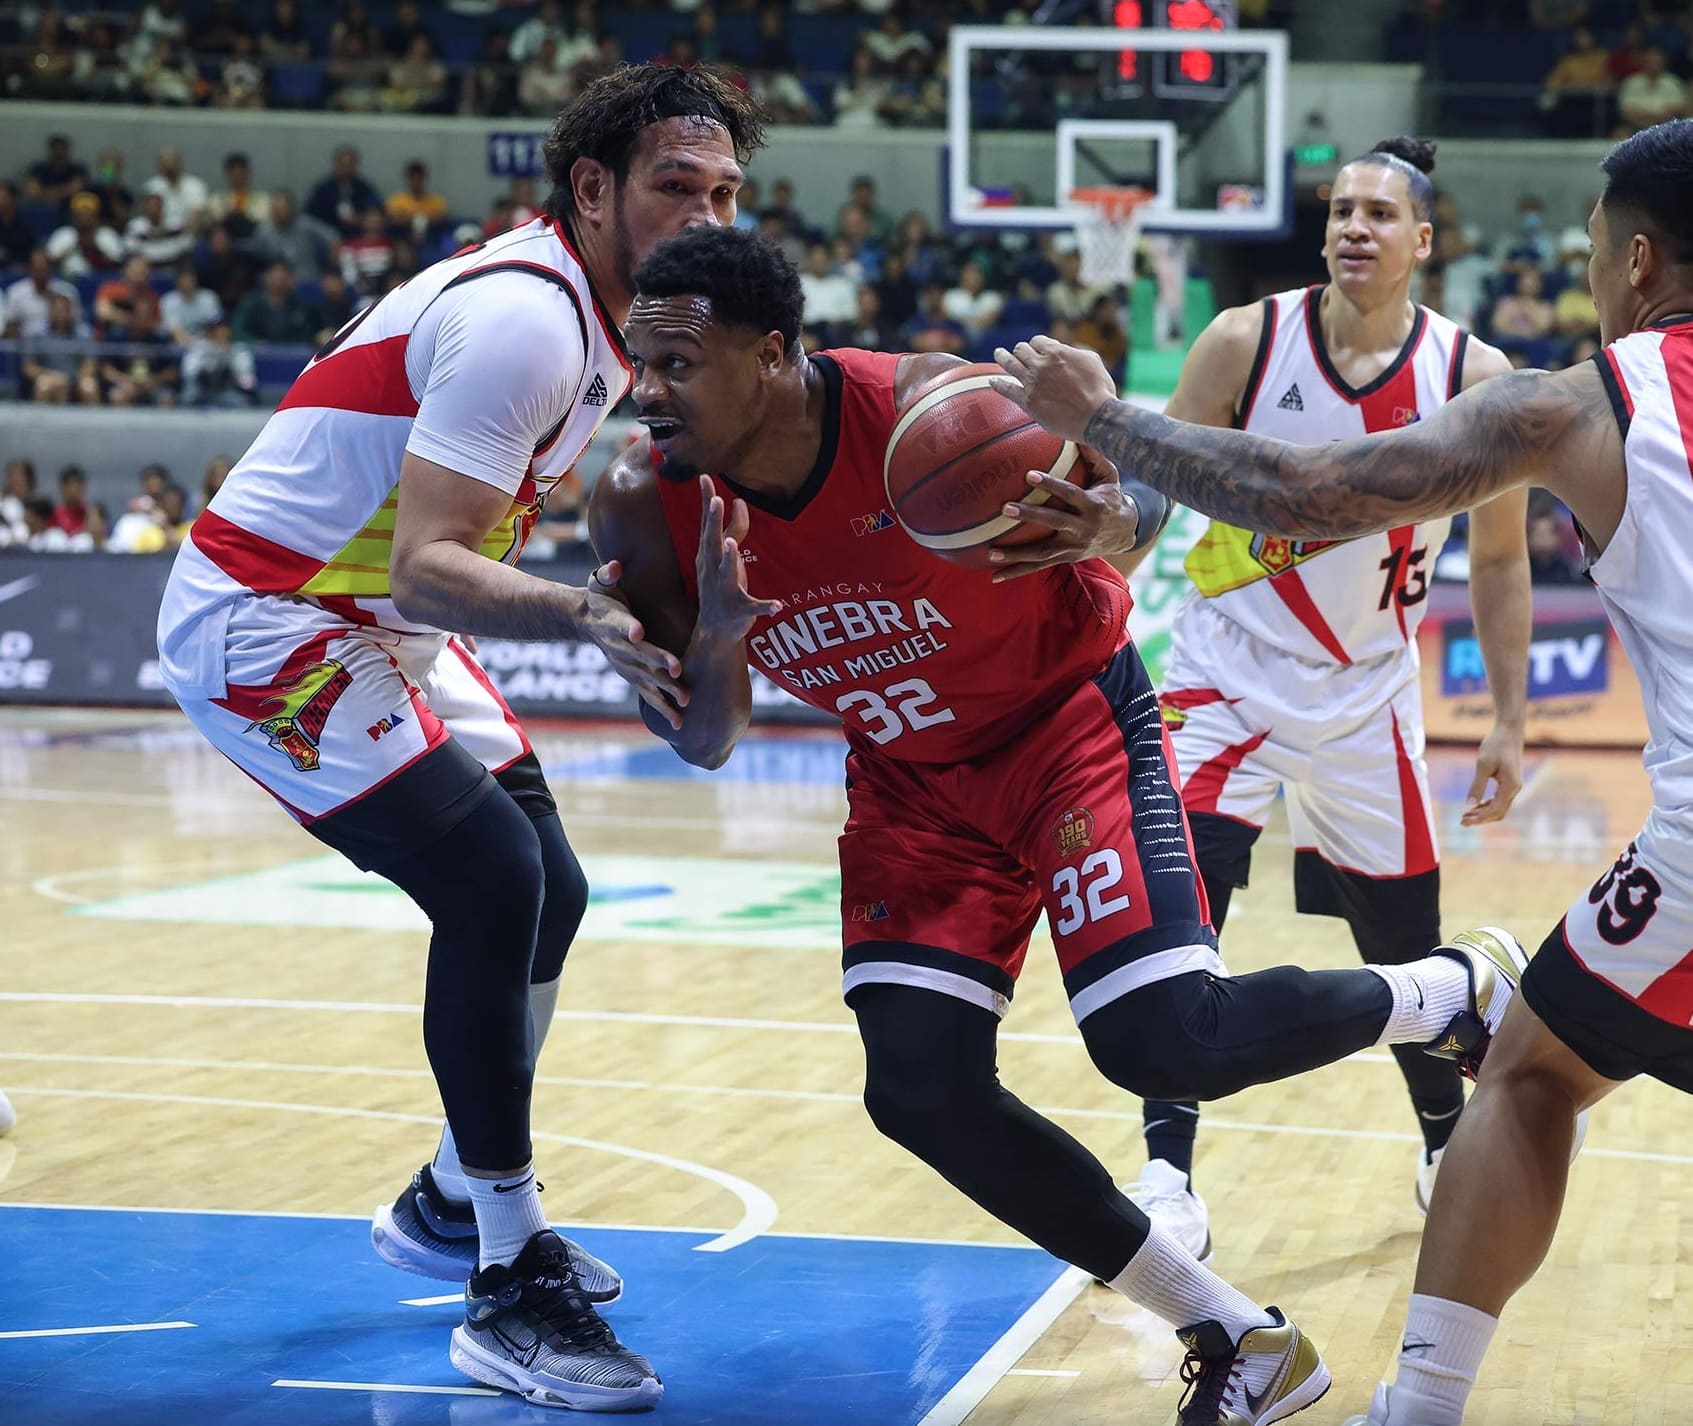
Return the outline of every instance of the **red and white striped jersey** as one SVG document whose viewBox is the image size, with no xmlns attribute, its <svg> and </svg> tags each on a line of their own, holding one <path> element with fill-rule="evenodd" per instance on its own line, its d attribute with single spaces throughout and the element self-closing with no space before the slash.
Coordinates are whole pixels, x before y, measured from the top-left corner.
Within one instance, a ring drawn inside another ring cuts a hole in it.
<svg viewBox="0 0 1693 1426">
<path fill-rule="evenodd" d="M 1655 813 L 1693 817 L 1693 569 L 1686 552 L 1693 539 L 1693 470 L 1690 465 L 1688 413 L 1693 413 L 1693 316 L 1683 316 L 1619 339 L 1595 357 L 1623 432 L 1627 485 L 1626 504 L 1617 531 L 1588 570 L 1640 682 L 1649 733 L 1643 761 L 1652 785 Z"/>
<path fill-rule="evenodd" d="M 1198 593 L 1259 640 L 1305 659 L 1347 664 L 1413 646 L 1435 560 L 1451 526 L 1445 519 L 1346 541 L 1299 541 L 1263 535 L 1213 521 L 1187 557 L 1186 569 Z M 1241 406 L 1240 428 L 1309 446 L 1414 423 L 1454 397 L 1460 388 L 1467 333 L 1439 314 L 1417 306 L 1411 332 L 1397 357 L 1375 380 L 1356 390 L 1342 380 L 1325 349 L 1319 315 L 1322 285 L 1264 298 L 1262 334 Z"/>
<path fill-rule="evenodd" d="M 428 268 L 348 323 L 308 364 L 184 541 L 167 588 L 159 620 L 160 652 L 167 679 L 177 691 L 221 696 L 223 630 L 235 601 L 251 594 L 306 598 L 356 625 L 376 626 L 405 636 L 442 633 L 401 619 L 391 600 L 389 569 L 402 459 L 408 451 L 509 494 L 510 510 L 481 546 L 488 558 L 515 562 L 553 487 L 575 466 L 607 413 L 628 392 L 633 374 L 619 332 L 595 296 L 579 257 L 559 224 L 539 218 Z"/>
</svg>

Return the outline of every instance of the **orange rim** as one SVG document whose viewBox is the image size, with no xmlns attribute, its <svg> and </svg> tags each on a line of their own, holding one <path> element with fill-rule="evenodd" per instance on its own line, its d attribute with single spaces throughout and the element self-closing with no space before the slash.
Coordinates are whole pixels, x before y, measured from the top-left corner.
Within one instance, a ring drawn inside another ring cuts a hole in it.
<svg viewBox="0 0 1693 1426">
<path fill-rule="evenodd" d="M 1097 208 L 1107 220 L 1117 223 L 1128 221 L 1140 207 L 1155 197 L 1153 192 L 1142 187 L 1122 186 L 1093 186 L 1073 189 L 1070 194 L 1071 201 Z"/>
</svg>

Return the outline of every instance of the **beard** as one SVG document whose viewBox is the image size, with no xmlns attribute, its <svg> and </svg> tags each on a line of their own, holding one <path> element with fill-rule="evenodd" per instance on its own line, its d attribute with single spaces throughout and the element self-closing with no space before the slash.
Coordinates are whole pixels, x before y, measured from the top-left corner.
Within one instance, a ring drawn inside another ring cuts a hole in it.
<svg viewBox="0 0 1693 1426">
<path fill-rule="evenodd" d="M 612 235 L 612 261 L 618 280 L 624 291 L 633 294 L 636 290 L 635 272 L 638 265 L 635 255 L 634 242 L 629 227 L 624 205 L 622 180 L 617 183 L 616 215 Z"/>
<path fill-rule="evenodd" d="M 662 453 L 657 473 L 662 480 L 678 484 L 694 482 L 705 472 L 695 464 L 684 457 L 673 456 L 667 453 Z"/>
</svg>

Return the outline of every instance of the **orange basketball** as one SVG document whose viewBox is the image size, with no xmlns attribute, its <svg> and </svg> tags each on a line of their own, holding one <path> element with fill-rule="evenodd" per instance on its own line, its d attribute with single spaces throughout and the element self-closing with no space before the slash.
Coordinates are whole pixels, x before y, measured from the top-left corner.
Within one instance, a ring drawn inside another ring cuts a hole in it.
<svg viewBox="0 0 1693 1426">
<path fill-rule="evenodd" d="M 893 512 L 912 539 L 944 558 L 970 567 L 988 567 L 990 549 L 1045 539 L 1047 530 L 1017 522 L 1001 512 L 1006 502 L 1044 503 L 1047 494 L 1027 485 L 1027 472 L 1038 469 L 1079 484 L 1086 473 L 1074 444 L 1049 434 L 1014 403 L 993 391 L 987 383 L 1002 371 L 994 364 L 964 365 L 918 388 L 901 411 L 889 439 L 884 468 L 886 489 Z"/>
</svg>

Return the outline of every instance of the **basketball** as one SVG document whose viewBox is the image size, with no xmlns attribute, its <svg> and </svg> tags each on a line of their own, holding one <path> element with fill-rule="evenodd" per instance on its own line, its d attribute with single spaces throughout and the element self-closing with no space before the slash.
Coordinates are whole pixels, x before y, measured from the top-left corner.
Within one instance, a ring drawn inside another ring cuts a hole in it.
<svg viewBox="0 0 1693 1426">
<path fill-rule="evenodd" d="M 993 364 L 964 365 L 919 388 L 903 408 L 888 441 L 884 465 L 885 485 L 893 513 L 913 540 L 946 559 L 972 567 L 988 568 L 990 549 L 1045 539 L 1047 531 L 1006 517 L 1001 507 L 1008 502 L 1044 503 L 1047 493 L 1027 485 L 1027 472 L 1037 469 L 1079 483 L 1086 471 L 1074 444 L 1051 435 L 1010 400 L 993 391 L 988 382 L 1001 371 Z"/>
</svg>

